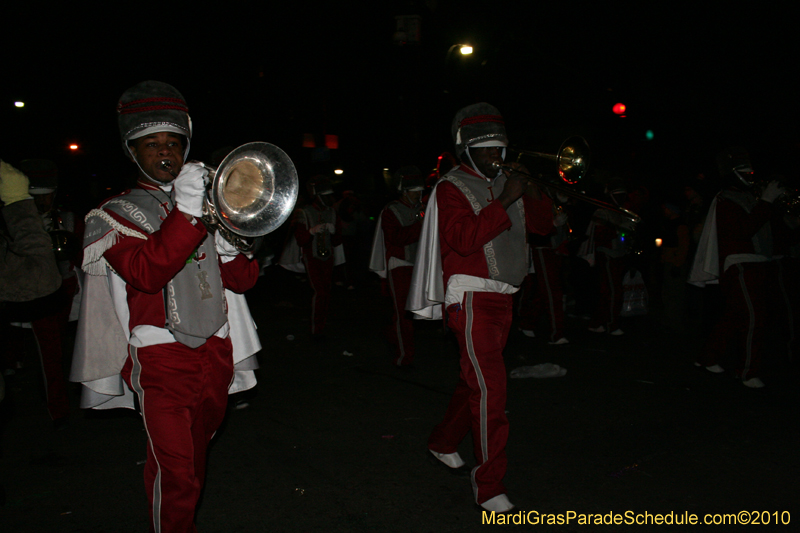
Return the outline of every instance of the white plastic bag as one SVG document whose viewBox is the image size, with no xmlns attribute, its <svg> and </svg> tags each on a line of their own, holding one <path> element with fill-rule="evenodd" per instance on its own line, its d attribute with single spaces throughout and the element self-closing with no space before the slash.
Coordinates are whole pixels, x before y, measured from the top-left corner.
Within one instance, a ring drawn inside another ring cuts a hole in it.
<svg viewBox="0 0 800 533">
<path fill-rule="evenodd" d="M 648 302 L 648 297 L 647 290 L 640 271 L 636 270 L 634 275 L 631 277 L 631 271 L 628 271 L 623 279 L 623 302 L 620 316 L 625 317 L 639 316 L 647 314 Z"/>
</svg>

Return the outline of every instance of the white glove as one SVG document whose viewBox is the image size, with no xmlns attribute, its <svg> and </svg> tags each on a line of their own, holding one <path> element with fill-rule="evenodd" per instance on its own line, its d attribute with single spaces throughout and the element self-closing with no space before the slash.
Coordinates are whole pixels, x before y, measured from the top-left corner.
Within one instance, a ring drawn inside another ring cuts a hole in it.
<svg viewBox="0 0 800 533">
<path fill-rule="evenodd" d="M 29 188 L 29 180 L 23 173 L 12 166 L 0 160 L 0 198 L 7 206 L 15 202 L 32 198 L 28 192 Z"/>
<path fill-rule="evenodd" d="M 187 163 L 182 168 L 179 174 L 175 179 L 173 183 L 175 204 L 181 212 L 198 218 L 202 216 L 202 208 L 205 195 L 205 181 L 209 171 L 201 165 L 196 163 Z"/>
<path fill-rule="evenodd" d="M 568 217 L 567 213 L 561 212 L 554 216 L 554 218 L 553 223 L 555 227 L 560 227 L 564 225 L 567 221 Z"/>
<path fill-rule="evenodd" d="M 762 193 L 761 198 L 763 200 L 770 203 L 774 202 L 778 197 L 785 193 L 785 188 L 783 188 L 777 180 L 772 180 L 767 186 Z"/>
<path fill-rule="evenodd" d="M 225 239 L 218 230 L 215 234 L 215 242 L 216 250 L 219 256 L 224 257 L 233 257 L 239 254 L 240 252 L 236 247 Z"/>
<path fill-rule="evenodd" d="M 323 231 L 326 227 L 326 223 L 320 223 L 310 228 L 309 233 L 313 235 L 315 235 Z"/>
<path fill-rule="evenodd" d="M 328 231 L 331 235 L 335 234 L 335 225 L 332 223 L 327 223 L 326 226 Z"/>
</svg>

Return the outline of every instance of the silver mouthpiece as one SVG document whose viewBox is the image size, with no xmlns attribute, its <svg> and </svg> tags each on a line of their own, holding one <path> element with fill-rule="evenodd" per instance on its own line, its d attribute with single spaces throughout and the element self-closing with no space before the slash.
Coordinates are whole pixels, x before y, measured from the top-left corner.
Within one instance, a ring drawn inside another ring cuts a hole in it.
<svg viewBox="0 0 800 533">
<path fill-rule="evenodd" d="M 161 169 L 167 172 L 173 176 L 177 176 L 177 173 L 173 171 L 172 164 L 168 159 L 165 159 L 161 161 L 160 165 Z"/>
</svg>

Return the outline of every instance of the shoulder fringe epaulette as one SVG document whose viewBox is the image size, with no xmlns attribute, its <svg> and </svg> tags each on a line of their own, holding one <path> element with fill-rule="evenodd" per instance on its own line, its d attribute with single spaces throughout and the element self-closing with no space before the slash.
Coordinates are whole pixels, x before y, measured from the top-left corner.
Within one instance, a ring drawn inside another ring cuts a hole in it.
<svg viewBox="0 0 800 533">
<path fill-rule="evenodd" d="M 82 269 L 86 274 L 98 276 L 106 275 L 106 269 L 107 263 L 103 256 L 105 252 L 117 243 L 122 235 L 143 239 L 147 239 L 147 235 L 123 225 L 102 209 L 93 209 L 86 215 L 85 220 L 88 224 L 89 218 L 98 217 L 111 226 L 112 230 L 96 241 L 85 248 Z"/>
</svg>

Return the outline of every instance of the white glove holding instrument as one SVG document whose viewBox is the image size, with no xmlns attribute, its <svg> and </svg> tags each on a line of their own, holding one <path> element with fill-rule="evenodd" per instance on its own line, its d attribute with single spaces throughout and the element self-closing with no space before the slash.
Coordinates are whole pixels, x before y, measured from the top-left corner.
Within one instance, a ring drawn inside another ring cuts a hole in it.
<svg viewBox="0 0 800 533">
<path fill-rule="evenodd" d="M 761 199 L 769 203 L 773 203 L 780 196 L 785 193 L 785 188 L 776 180 L 774 180 L 769 182 L 769 183 L 764 190 L 761 195 Z"/>
<path fill-rule="evenodd" d="M 331 235 L 335 234 L 335 225 L 332 223 L 327 223 L 326 226 L 328 231 Z"/>
<path fill-rule="evenodd" d="M 232 244 L 225 239 L 218 230 L 215 234 L 215 245 L 217 253 L 220 257 L 223 263 L 226 263 L 234 258 L 241 252 Z"/>
<path fill-rule="evenodd" d="M 326 228 L 326 223 L 320 223 L 310 228 L 309 231 L 310 234 L 315 235 L 325 230 Z"/>
<path fill-rule="evenodd" d="M 180 172 L 173 182 L 175 204 L 182 213 L 189 214 L 199 219 L 202 215 L 202 208 L 205 197 L 205 184 L 208 173 L 208 170 L 198 163 L 186 163 L 182 168 Z"/>
<path fill-rule="evenodd" d="M 29 186 L 29 180 L 23 173 L 12 166 L 0 160 L 0 199 L 5 205 L 9 205 L 15 202 L 32 198 L 28 192 Z"/>
<path fill-rule="evenodd" d="M 563 212 L 559 212 L 558 214 L 554 216 L 553 225 L 556 227 L 561 227 L 567 222 L 568 216 L 567 214 Z"/>
</svg>

